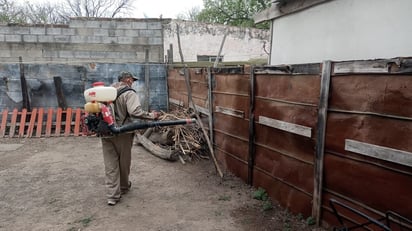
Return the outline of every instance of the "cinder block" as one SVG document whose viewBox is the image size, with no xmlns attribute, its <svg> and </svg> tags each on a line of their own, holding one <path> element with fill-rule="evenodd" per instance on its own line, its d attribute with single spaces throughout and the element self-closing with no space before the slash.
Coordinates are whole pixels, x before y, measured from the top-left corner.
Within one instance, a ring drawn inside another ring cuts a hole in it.
<svg viewBox="0 0 412 231">
<path fill-rule="evenodd" d="M 38 35 L 38 42 L 41 43 L 53 43 L 54 41 L 54 37 L 50 35 Z"/>
<path fill-rule="evenodd" d="M 130 60 L 134 60 L 132 61 L 136 60 L 136 53 L 134 52 L 122 52 L 120 58 Z"/>
<path fill-rule="evenodd" d="M 9 34 L 10 32 L 10 30 L 8 26 L 0 26 L 0 34 Z"/>
<path fill-rule="evenodd" d="M 54 39 L 56 43 L 70 43 L 70 36 L 60 35 L 56 36 L 58 35 L 54 36 Z"/>
<path fill-rule="evenodd" d="M 148 25 L 147 29 L 151 30 L 162 29 L 162 24 L 159 20 L 159 22 L 149 22 Z"/>
<path fill-rule="evenodd" d="M 102 37 L 100 36 L 86 36 L 86 43 L 102 43 Z"/>
<path fill-rule="evenodd" d="M 44 31 L 46 31 L 44 27 L 30 27 L 30 34 L 35 35 L 45 35 L 46 32 Z"/>
<path fill-rule="evenodd" d="M 109 34 L 108 29 L 92 29 L 92 35 L 97 36 L 108 36 Z"/>
<path fill-rule="evenodd" d="M 10 27 L 9 32 L 10 33 L 15 35 L 30 34 L 30 30 L 29 27 L 22 27 L 18 26 L 16 27 Z"/>
<path fill-rule="evenodd" d="M 102 43 L 105 44 L 117 44 L 118 42 L 118 38 L 116 37 L 102 37 Z"/>
<path fill-rule="evenodd" d="M 11 50 L 2 50 L 4 49 L 0 50 L 0 57 L 11 57 Z"/>
<path fill-rule="evenodd" d="M 46 28 L 46 34 L 49 35 L 61 35 L 62 33 L 62 32 L 61 28 Z"/>
<path fill-rule="evenodd" d="M 0 42 L 4 42 L 5 40 L 5 35 L 0 34 Z"/>
<path fill-rule="evenodd" d="M 5 35 L 5 42 L 22 42 L 22 35 Z"/>
<path fill-rule="evenodd" d="M 70 41 L 73 43 L 86 43 L 86 37 L 84 36 L 79 36 L 75 35 L 77 36 L 70 36 Z"/>
<path fill-rule="evenodd" d="M 123 21 L 121 22 L 117 22 L 117 27 L 115 28 L 120 29 L 131 29 L 132 27 L 132 22 L 128 21 Z"/>
<path fill-rule="evenodd" d="M 84 28 L 85 26 L 85 21 L 80 19 L 70 19 L 69 24 L 69 28 Z"/>
<path fill-rule="evenodd" d="M 132 29 L 147 29 L 148 27 L 148 23 L 146 22 L 132 22 Z"/>
<path fill-rule="evenodd" d="M 75 58 L 90 58 L 91 56 L 89 51 L 75 51 L 74 54 Z"/>
<path fill-rule="evenodd" d="M 60 50 L 59 53 L 59 58 L 74 58 L 74 52 L 69 50 Z"/>
<path fill-rule="evenodd" d="M 121 44 L 133 44 L 133 39 L 130 37 L 118 37 L 118 43 Z"/>
<path fill-rule="evenodd" d="M 111 59 L 119 59 L 121 56 L 122 52 L 106 52 L 106 58 Z"/>
<path fill-rule="evenodd" d="M 148 43 L 150 45 L 163 45 L 163 43 L 162 38 L 158 37 L 150 37 Z"/>
<path fill-rule="evenodd" d="M 23 35 L 23 42 L 36 43 L 38 42 L 37 37 L 37 35 Z"/>
<path fill-rule="evenodd" d="M 139 30 L 125 30 L 124 33 L 125 31 L 125 36 L 131 37 L 135 37 L 139 36 Z"/>
<path fill-rule="evenodd" d="M 133 40 L 133 44 L 144 45 L 149 45 L 149 38 L 147 37 L 134 37 Z"/>
<path fill-rule="evenodd" d="M 84 27 L 89 28 L 101 28 L 101 21 L 85 21 L 84 23 Z"/>
<path fill-rule="evenodd" d="M 93 59 L 102 59 L 106 58 L 106 52 L 100 51 L 94 51 L 90 52 L 90 58 Z"/>
<path fill-rule="evenodd" d="M 72 28 L 62 28 L 62 35 L 67 35 L 67 36 L 71 35 L 75 35 L 76 34 L 76 30 Z"/>
<path fill-rule="evenodd" d="M 117 25 L 116 21 L 101 21 L 100 27 L 106 29 L 111 29 L 116 28 L 116 23 Z"/>
<path fill-rule="evenodd" d="M 50 58 L 57 57 L 59 56 L 59 52 L 54 50 L 44 49 L 43 49 L 42 53 L 42 57 L 46 58 Z"/>
</svg>

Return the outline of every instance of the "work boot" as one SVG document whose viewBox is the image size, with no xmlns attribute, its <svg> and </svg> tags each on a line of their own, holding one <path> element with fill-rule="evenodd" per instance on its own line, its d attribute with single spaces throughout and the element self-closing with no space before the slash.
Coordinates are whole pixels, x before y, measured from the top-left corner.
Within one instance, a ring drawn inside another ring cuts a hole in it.
<svg viewBox="0 0 412 231">
<path fill-rule="evenodd" d="M 128 188 L 125 190 L 121 190 L 121 195 L 127 194 L 131 188 L 132 183 L 130 182 L 132 181 L 128 181 Z"/>
</svg>

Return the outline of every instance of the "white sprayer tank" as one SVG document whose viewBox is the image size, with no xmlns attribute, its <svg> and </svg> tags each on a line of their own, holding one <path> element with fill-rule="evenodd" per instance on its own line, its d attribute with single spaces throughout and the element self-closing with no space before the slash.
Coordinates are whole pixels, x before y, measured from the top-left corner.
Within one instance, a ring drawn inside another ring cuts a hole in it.
<svg viewBox="0 0 412 231">
<path fill-rule="evenodd" d="M 108 86 L 104 86 L 104 82 L 96 82 L 92 84 L 93 87 L 88 89 L 84 91 L 84 95 L 86 102 L 110 102 L 115 100 L 117 96 L 117 92 L 116 88 Z"/>
</svg>

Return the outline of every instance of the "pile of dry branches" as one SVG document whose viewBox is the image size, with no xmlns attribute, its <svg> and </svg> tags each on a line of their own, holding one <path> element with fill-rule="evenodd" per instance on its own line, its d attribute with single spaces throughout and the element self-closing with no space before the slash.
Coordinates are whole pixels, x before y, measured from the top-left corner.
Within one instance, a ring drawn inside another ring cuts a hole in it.
<svg viewBox="0 0 412 231">
<path fill-rule="evenodd" d="M 205 159 L 209 159 L 209 152 L 205 140 L 205 138 L 198 124 L 194 123 L 195 124 L 169 126 L 153 128 L 151 130 L 147 130 L 143 136 L 148 138 L 156 147 L 148 149 L 155 155 L 162 157 L 166 153 L 166 157 L 161 158 L 173 160 L 178 159 L 183 163 Z M 185 119 L 192 117 L 189 111 L 185 111 L 182 109 L 177 109 L 168 113 L 162 112 L 162 114 L 159 118 L 159 120 L 163 121 Z M 163 153 L 160 156 L 159 153 Z"/>
</svg>

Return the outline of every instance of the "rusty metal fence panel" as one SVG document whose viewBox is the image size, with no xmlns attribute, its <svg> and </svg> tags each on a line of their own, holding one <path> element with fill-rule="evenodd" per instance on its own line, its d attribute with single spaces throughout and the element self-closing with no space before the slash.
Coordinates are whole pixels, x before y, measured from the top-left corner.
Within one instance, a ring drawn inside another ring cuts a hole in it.
<svg viewBox="0 0 412 231">
<path fill-rule="evenodd" d="M 345 221 L 355 225 L 365 222 L 353 213 L 344 212 L 338 219 L 331 202 L 342 203 L 385 225 L 390 221 L 394 231 L 399 229 L 394 218 L 388 218 L 388 214 L 398 214 L 406 221 L 412 219 L 412 138 L 412 59 L 398 59 L 365 61 L 333 62 L 328 61 L 321 64 L 307 64 L 287 66 L 252 68 L 246 68 L 234 72 L 211 69 L 211 73 L 202 72 L 202 88 L 190 88 L 197 96 L 196 104 L 203 105 L 211 126 L 215 152 L 221 166 L 255 187 L 264 187 L 272 198 L 293 212 L 314 217 L 318 223 L 323 222 L 337 227 Z M 184 78 L 179 79 L 178 72 L 172 69 L 169 73 L 169 98 L 178 98 L 171 104 L 187 106 Z M 377 226 L 370 226 L 371 231 Z"/>
</svg>

